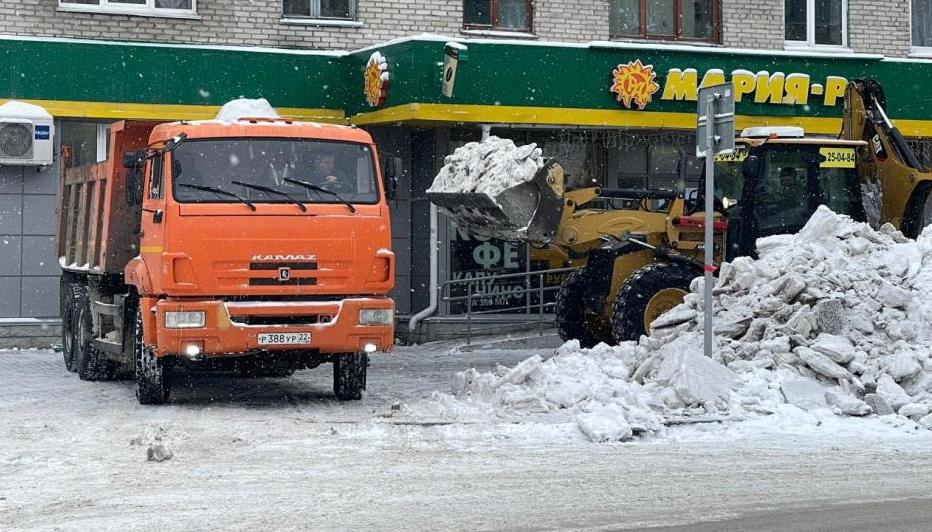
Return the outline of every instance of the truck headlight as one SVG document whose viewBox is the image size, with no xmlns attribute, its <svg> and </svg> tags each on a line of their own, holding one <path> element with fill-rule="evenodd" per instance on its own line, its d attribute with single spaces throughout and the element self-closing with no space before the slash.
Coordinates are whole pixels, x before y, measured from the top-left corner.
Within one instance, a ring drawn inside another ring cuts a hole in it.
<svg viewBox="0 0 932 532">
<path fill-rule="evenodd" d="M 165 328 L 195 328 L 204 327 L 205 323 L 205 311 L 169 311 L 165 313 Z"/>
<path fill-rule="evenodd" d="M 363 309 L 359 311 L 359 325 L 389 325 L 392 321 L 392 311 L 389 309 Z"/>
</svg>

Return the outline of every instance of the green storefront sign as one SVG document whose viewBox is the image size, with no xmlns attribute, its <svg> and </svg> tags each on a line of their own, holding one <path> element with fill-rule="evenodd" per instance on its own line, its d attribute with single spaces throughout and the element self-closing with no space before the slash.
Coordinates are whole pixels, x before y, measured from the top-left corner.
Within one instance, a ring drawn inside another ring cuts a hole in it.
<svg viewBox="0 0 932 532">
<path fill-rule="evenodd" d="M 932 76 L 932 62 L 893 60 L 873 55 L 830 55 L 623 43 L 547 44 L 464 40 L 451 97 L 441 94 L 445 39 L 422 36 L 349 53 L 93 42 L 11 37 L 0 39 L 0 98 L 43 102 L 58 116 L 162 118 L 204 118 L 224 102 L 237 97 L 265 97 L 288 116 L 369 124 L 472 122 L 687 129 L 694 127 L 695 95 L 698 87 L 728 79 L 735 83 L 740 127 L 753 124 L 800 125 L 815 133 L 837 132 L 845 81 L 865 77 L 877 79 L 886 89 L 889 113 L 907 135 L 920 136 L 932 131 L 932 97 L 926 89 Z M 366 69 L 372 66 L 373 51 L 383 57 L 379 98 L 367 98 Z"/>
</svg>

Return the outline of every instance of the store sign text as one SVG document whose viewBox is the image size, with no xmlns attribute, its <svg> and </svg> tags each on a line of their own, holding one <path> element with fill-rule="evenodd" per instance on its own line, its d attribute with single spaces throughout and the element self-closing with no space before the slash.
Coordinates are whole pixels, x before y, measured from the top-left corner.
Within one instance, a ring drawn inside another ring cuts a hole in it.
<svg viewBox="0 0 932 532">
<path fill-rule="evenodd" d="M 827 76 L 823 83 L 812 83 L 808 74 L 760 71 L 756 73 L 747 70 L 740 69 L 732 71 L 731 76 L 735 91 L 735 100 L 764 104 L 797 105 L 809 105 L 811 97 L 819 99 L 824 106 L 834 106 L 843 100 L 847 82 L 846 78 L 838 76 Z M 696 101 L 698 88 L 724 83 L 726 79 L 724 71 L 719 69 L 709 69 L 699 82 L 697 69 L 689 68 L 685 69 L 673 68 L 668 70 L 661 99 Z"/>
</svg>

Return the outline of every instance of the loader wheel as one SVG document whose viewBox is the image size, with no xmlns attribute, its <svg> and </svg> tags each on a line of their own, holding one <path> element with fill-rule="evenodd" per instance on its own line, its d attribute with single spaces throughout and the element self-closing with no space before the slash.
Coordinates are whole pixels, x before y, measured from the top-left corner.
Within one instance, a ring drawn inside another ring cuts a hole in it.
<svg viewBox="0 0 932 532">
<path fill-rule="evenodd" d="M 362 396 L 362 392 L 366 387 L 368 355 L 364 353 L 349 353 L 336 355 L 333 364 L 333 373 L 334 393 L 340 401 L 352 400 L 359 400 Z"/>
<path fill-rule="evenodd" d="M 77 345 L 75 325 L 77 321 L 79 313 L 79 302 L 83 300 L 84 296 L 82 285 L 63 279 L 61 287 L 61 330 L 63 359 L 67 370 L 71 372 L 77 371 L 77 367 L 74 363 Z"/>
<path fill-rule="evenodd" d="M 81 286 L 81 298 L 75 300 L 75 310 L 72 325 L 75 333 L 71 335 L 74 340 L 74 356 L 72 365 L 81 380 L 92 381 L 108 380 L 112 374 L 110 361 L 106 358 L 106 354 L 93 347 L 94 333 L 90 297 L 85 288 Z"/>
<path fill-rule="evenodd" d="M 680 264 L 669 262 L 648 264 L 634 272 L 624 283 L 619 290 L 613 308 L 612 324 L 614 336 L 617 342 L 637 341 L 641 335 L 649 334 L 649 326 L 657 317 L 681 303 L 689 290 L 690 283 L 699 274 L 696 270 Z"/>
<path fill-rule="evenodd" d="M 137 306 L 134 319 L 133 351 L 135 371 L 136 393 L 137 399 L 140 404 L 163 404 L 168 401 L 170 393 L 170 361 L 166 358 L 157 358 L 153 348 L 144 344 L 143 337 L 143 326 L 141 312 Z"/>
<path fill-rule="evenodd" d="M 569 274 L 562 284 L 557 294 L 554 308 L 555 318 L 559 336 L 564 341 L 575 339 L 579 341 L 581 348 L 592 348 L 601 341 L 591 331 L 586 323 L 584 277 L 584 271 L 580 269 Z"/>
</svg>

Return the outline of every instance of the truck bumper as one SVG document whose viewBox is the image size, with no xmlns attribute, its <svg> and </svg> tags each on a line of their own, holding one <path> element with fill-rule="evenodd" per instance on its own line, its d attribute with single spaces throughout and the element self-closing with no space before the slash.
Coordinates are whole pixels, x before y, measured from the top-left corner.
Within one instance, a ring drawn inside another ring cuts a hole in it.
<svg viewBox="0 0 932 532">
<path fill-rule="evenodd" d="M 309 351 L 324 354 L 331 353 L 362 352 L 375 346 L 376 351 L 388 352 L 394 348 L 394 301 L 389 298 L 350 298 L 336 301 L 225 302 L 218 300 L 160 300 L 155 304 L 156 356 L 190 355 L 195 345 L 199 355 L 209 356 L 238 355 L 263 351 Z M 165 313 L 178 312 L 204 312 L 204 326 L 193 328 L 166 328 Z M 359 322 L 360 310 L 389 310 L 392 317 L 388 324 L 364 325 Z M 278 339 L 290 333 L 308 333 L 310 337 L 308 343 L 260 344 L 260 335 L 274 335 Z"/>
</svg>

